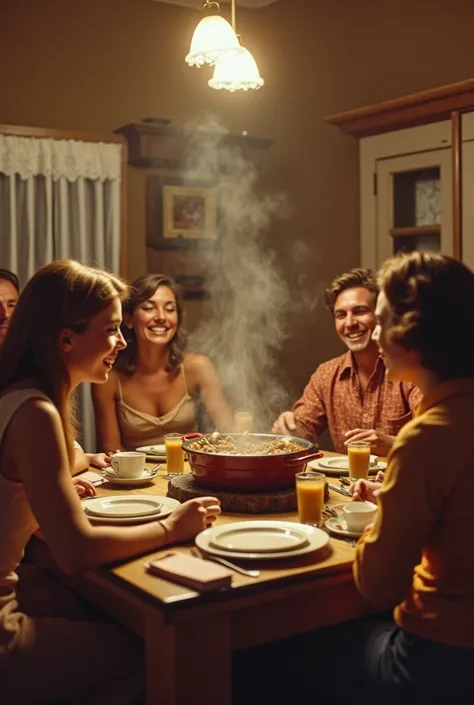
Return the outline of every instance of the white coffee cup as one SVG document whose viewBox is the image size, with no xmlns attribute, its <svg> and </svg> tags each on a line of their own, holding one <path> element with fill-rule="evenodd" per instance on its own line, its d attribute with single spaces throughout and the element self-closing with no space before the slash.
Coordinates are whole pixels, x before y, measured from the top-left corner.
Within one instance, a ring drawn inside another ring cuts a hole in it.
<svg viewBox="0 0 474 705">
<path fill-rule="evenodd" d="M 142 476 L 145 468 L 146 454 L 141 452 L 127 451 L 112 454 L 111 464 L 114 471 L 119 477 L 126 478 L 137 478 Z"/>
<path fill-rule="evenodd" d="M 357 501 L 349 501 L 342 508 L 343 517 L 349 531 L 356 532 L 361 532 L 374 520 L 377 510 L 377 505 L 371 502 Z"/>
</svg>

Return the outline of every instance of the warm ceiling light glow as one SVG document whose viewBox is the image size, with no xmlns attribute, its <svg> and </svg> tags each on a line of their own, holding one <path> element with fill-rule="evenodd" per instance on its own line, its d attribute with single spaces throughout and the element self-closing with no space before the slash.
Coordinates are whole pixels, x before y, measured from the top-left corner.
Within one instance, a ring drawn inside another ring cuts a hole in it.
<svg viewBox="0 0 474 705">
<path fill-rule="evenodd" d="M 213 14 L 208 14 L 200 21 L 195 30 L 193 35 L 189 54 L 186 57 L 186 62 L 191 66 L 201 66 L 207 63 L 208 64 L 214 65 L 219 57 L 229 51 L 238 49 L 239 43 L 237 36 L 229 22 L 220 16 L 219 11 L 219 4 L 210 0 L 206 0 L 203 8 Z"/>
<path fill-rule="evenodd" d="M 208 14 L 201 21 L 196 28 L 191 43 L 190 51 L 186 58 L 186 62 L 190 65 L 201 66 L 205 64 L 215 65 L 214 74 L 208 83 L 210 87 L 219 90 L 227 90 L 231 92 L 239 90 L 258 90 L 264 83 L 259 72 L 257 64 L 249 51 L 240 45 L 238 36 L 236 32 L 236 0 L 231 0 L 232 26 L 220 16 L 219 2 L 212 0 L 205 0 L 204 9 Z"/>
<path fill-rule="evenodd" d="M 218 90 L 221 89 L 233 92 L 237 90 L 257 90 L 265 83 L 261 77 L 255 60 L 250 52 L 243 47 L 236 51 L 228 52 L 220 56 L 215 66 L 213 77 L 208 82 L 211 87 Z"/>
</svg>

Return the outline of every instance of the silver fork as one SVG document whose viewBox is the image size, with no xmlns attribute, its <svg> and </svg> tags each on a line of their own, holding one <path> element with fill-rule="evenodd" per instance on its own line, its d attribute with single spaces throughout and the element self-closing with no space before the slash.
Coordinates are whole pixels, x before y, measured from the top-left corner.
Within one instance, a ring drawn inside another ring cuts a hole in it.
<svg viewBox="0 0 474 705">
<path fill-rule="evenodd" d="M 189 550 L 194 557 L 219 563 L 235 571 L 236 572 L 248 577 L 256 578 L 260 576 L 260 571 L 255 569 L 245 569 L 223 558 L 216 556 L 208 554 L 205 555 L 198 549 L 194 547 Z"/>
</svg>

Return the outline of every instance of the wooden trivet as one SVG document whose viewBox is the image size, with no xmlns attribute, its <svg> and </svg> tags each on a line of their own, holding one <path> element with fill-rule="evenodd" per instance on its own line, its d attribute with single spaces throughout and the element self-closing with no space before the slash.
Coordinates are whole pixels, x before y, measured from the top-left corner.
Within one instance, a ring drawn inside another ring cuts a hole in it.
<svg viewBox="0 0 474 705">
<path fill-rule="evenodd" d="M 190 473 L 173 477 L 169 480 L 167 495 L 182 502 L 193 498 L 211 495 L 219 498 L 223 511 L 248 514 L 283 513 L 295 511 L 297 507 L 296 498 L 296 492 L 294 488 L 264 492 L 255 492 L 251 493 L 227 491 L 214 488 L 207 488 L 197 484 Z"/>
</svg>

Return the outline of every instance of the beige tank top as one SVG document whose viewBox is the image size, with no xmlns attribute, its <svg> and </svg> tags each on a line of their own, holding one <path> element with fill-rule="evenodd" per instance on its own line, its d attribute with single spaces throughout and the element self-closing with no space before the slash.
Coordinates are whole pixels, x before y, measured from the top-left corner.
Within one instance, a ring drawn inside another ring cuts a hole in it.
<svg viewBox="0 0 474 705">
<path fill-rule="evenodd" d="M 184 385 L 185 395 L 177 405 L 168 413 L 159 418 L 137 410 L 131 407 L 123 401 L 123 394 L 119 376 L 117 375 L 118 384 L 117 415 L 121 438 L 124 449 L 132 450 L 138 447 L 162 443 L 165 433 L 189 433 L 195 430 L 197 415 L 197 408 L 195 402 L 188 392 L 183 366 L 181 368 L 182 377 Z"/>
<path fill-rule="evenodd" d="M 17 612 L 16 589 L 18 577 L 15 571 L 22 560 L 24 549 L 31 536 L 38 529 L 38 524 L 32 512 L 22 483 L 13 481 L 3 476 L 0 464 L 0 658 L 7 647 L 11 645 L 19 631 L 23 615 Z M 34 398 L 50 400 L 42 392 L 32 389 L 11 391 L 0 399 L 0 445 L 4 433 L 15 412 L 27 401 Z"/>
</svg>

